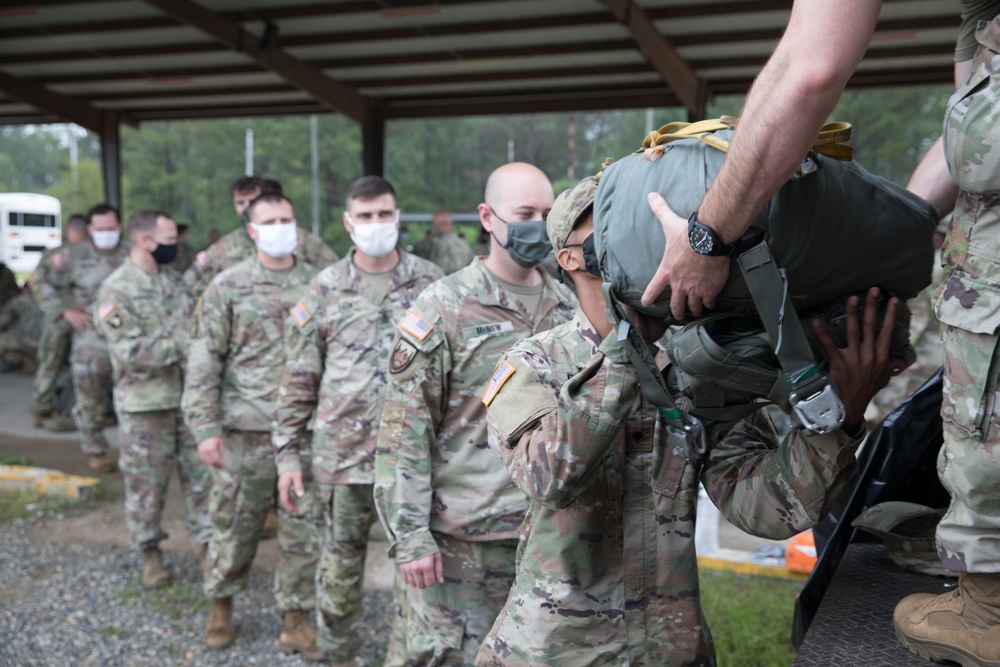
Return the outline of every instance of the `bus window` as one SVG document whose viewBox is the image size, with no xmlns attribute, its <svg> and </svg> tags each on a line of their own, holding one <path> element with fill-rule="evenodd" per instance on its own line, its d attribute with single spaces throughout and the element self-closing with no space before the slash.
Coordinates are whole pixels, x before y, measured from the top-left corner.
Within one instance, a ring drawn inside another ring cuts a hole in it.
<svg viewBox="0 0 1000 667">
<path fill-rule="evenodd" d="M 21 213 L 22 225 L 26 227 L 55 227 L 55 216 L 35 213 Z"/>
</svg>

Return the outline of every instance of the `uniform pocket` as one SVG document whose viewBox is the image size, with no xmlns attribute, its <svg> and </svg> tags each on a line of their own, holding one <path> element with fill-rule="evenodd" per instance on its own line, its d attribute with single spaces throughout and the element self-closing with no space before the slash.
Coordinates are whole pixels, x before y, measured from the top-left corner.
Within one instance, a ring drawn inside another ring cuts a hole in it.
<svg viewBox="0 0 1000 667">
<path fill-rule="evenodd" d="M 975 438 L 983 440 L 994 408 L 998 369 L 998 330 L 1000 326 L 1000 283 L 978 277 L 957 270 L 952 272 L 935 307 L 937 317 L 944 326 L 945 372 L 942 411 L 942 418 Z"/>
<path fill-rule="evenodd" d="M 953 178 L 963 191 L 989 195 L 1000 194 L 1000 146 L 992 146 L 996 139 L 990 136 L 995 125 L 996 101 L 1000 95 L 1000 80 L 989 66 L 989 58 L 985 62 L 977 58 L 975 68 L 966 82 L 959 87 L 949 100 L 944 125 L 944 146 L 950 172 Z"/>
</svg>

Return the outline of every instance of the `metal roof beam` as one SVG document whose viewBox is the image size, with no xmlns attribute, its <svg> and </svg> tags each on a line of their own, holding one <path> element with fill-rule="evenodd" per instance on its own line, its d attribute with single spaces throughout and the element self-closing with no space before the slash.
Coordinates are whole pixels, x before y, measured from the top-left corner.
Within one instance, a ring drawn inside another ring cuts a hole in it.
<svg viewBox="0 0 1000 667">
<path fill-rule="evenodd" d="M 643 9 L 631 0 L 601 0 L 618 20 L 630 31 L 637 46 L 647 57 L 656 70 L 688 109 L 696 112 L 704 110 L 706 98 L 706 86 L 693 69 L 680 55 L 671 43 L 666 39 Z"/>
<path fill-rule="evenodd" d="M 263 48 L 261 42 L 255 35 L 245 32 L 239 24 L 216 14 L 189 0 L 144 0 L 149 4 L 156 7 L 174 18 L 207 34 L 228 48 L 243 53 L 263 67 L 275 73 L 335 111 L 339 112 L 364 126 L 371 121 L 369 101 L 352 88 L 325 74 L 320 70 L 288 54 L 279 47 Z"/>
<path fill-rule="evenodd" d="M 116 123 L 120 121 L 137 127 L 136 121 L 128 116 L 95 107 L 84 100 L 54 92 L 43 86 L 0 71 L 0 92 L 7 96 L 17 99 L 42 111 L 59 117 L 68 122 L 75 123 L 103 137 L 107 127 L 109 116 Z"/>
</svg>

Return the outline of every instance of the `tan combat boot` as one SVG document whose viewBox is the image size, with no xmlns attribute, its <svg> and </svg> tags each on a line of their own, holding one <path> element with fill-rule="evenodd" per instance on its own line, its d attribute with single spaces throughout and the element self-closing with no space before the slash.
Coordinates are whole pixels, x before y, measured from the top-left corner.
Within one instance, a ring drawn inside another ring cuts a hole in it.
<svg viewBox="0 0 1000 667">
<path fill-rule="evenodd" d="M 284 626 L 279 638 L 279 648 L 285 653 L 290 654 L 298 652 L 307 660 L 315 661 L 322 660 L 325 656 L 324 652 L 318 647 L 316 633 L 309 619 L 309 612 L 300 610 L 284 611 Z"/>
<path fill-rule="evenodd" d="M 106 473 L 114 472 L 118 469 L 116 465 L 106 453 L 104 454 L 88 455 L 88 466 L 92 471 Z"/>
<path fill-rule="evenodd" d="M 142 578 L 143 586 L 148 589 L 158 588 L 167 585 L 170 581 L 170 573 L 163 564 L 161 551 L 155 546 L 142 550 L 142 557 L 143 562 L 142 569 Z"/>
<path fill-rule="evenodd" d="M 51 432 L 67 432 L 76 431 L 77 427 L 74 420 L 70 417 L 57 414 L 46 418 L 42 422 L 42 427 Z"/>
<path fill-rule="evenodd" d="M 211 608 L 206 623 L 206 646 L 213 650 L 221 650 L 230 646 L 235 641 L 235 635 L 231 624 L 232 610 L 232 597 L 213 599 Z"/>
<path fill-rule="evenodd" d="M 980 574 L 960 574 L 957 587 L 953 591 L 939 595 L 927 594 L 916 594 L 908 596 L 899 602 L 894 612 L 894 625 L 898 639 L 912 652 L 932 661 L 954 661 L 965 667 L 1000 667 L 1000 573 Z"/>
<path fill-rule="evenodd" d="M 51 418 L 53 414 L 50 410 L 49 412 L 34 412 L 33 424 L 34 428 L 42 428 L 44 420 Z"/>
</svg>

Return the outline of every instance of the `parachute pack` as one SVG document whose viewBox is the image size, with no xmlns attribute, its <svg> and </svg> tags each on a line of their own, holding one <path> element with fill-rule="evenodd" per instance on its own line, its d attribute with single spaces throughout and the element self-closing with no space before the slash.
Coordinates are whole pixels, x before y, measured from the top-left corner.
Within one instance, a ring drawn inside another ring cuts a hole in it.
<svg viewBox="0 0 1000 667">
<path fill-rule="evenodd" d="M 649 134 L 638 152 L 609 164 L 602 173 L 594 204 L 595 245 L 609 308 L 621 338 L 631 350 L 647 400 L 696 431 L 701 420 L 739 420 L 770 402 L 795 415 L 803 426 L 823 433 L 838 427 L 843 409 L 823 370 L 823 349 L 801 322 L 818 316 L 843 345 L 846 300 L 874 286 L 905 301 L 917 294 L 930 283 L 937 216 L 930 204 L 895 184 L 870 173 L 851 159 L 850 124 L 827 124 L 796 175 L 779 190 L 754 220 L 740 254 L 732 260 L 729 278 L 716 300 L 716 308 L 704 317 L 678 322 L 669 313 L 669 287 L 651 308 L 641 305 L 641 296 L 660 263 L 666 243 L 661 226 L 647 205 L 647 192 L 660 192 L 677 215 L 688 217 L 695 211 L 721 167 L 736 120 L 725 118 L 697 123 L 671 123 Z M 673 363 L 662 373 L 653 361 L 653 351 L 621 313 L 621 303 L 675 325 L 665 340 Z M 893 337 L 893 353 L 911 363 L 914 354 L 908 343 L 908 311 L 901 307 Z"/>
</svg>

